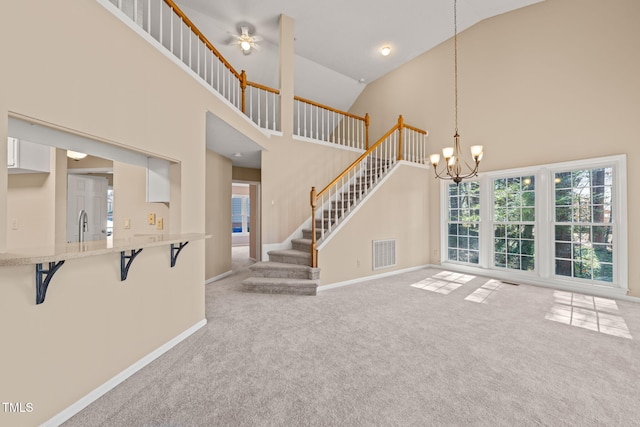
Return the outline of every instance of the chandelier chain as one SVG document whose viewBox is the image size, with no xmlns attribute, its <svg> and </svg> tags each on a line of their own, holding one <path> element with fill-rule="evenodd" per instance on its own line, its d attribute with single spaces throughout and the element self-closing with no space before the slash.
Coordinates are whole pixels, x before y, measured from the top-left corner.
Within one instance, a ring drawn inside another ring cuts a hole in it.
<svg viewBox="0 0 640 427">
<path fill-rule="evenodd" d="M 455 133 L 458 134 L 458 66 L 457 43 L 457 0 L 454 0 L 454 77 L 455 99 Z"/>
</svg>

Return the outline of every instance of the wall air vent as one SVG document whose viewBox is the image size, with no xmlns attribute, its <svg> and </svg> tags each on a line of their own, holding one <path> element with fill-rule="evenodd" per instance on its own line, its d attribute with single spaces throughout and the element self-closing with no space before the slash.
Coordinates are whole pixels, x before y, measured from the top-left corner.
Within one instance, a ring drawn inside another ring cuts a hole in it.
<svg viewBox="0 0 640 427">
<path fill-rule="evenodd" d="M 373 270 L 395 266 L 397 264 L 396 259 L 396 239 L 389 239 L 387 240 L 373 240 Z"/>
</svg>

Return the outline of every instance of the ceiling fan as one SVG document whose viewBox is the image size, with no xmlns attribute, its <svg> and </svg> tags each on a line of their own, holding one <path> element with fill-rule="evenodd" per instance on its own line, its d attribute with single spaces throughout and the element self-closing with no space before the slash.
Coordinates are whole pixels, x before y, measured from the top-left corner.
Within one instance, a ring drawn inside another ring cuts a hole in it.
<svg viewBox="0 0 640 427">
<path fill-rule="evenodd" d="M 235 45 L 239 46 L 242 52 L 246 55 L 250 54 L 252 49 L 259 50 L 260 46 L 256 43 L 263 40 L 263 38 L 256 35 L 251 35 L 250 26 L 240 25 L 241 34 L 232 36 L 236 39 L 228 43 L 231 45 Z"/>
</svg>

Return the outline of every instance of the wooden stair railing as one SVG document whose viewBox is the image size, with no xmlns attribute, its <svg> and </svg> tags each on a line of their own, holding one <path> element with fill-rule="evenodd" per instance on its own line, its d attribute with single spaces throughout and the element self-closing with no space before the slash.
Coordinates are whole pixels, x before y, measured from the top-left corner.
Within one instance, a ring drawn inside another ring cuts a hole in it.
<svg viewBox="0 0 640 427">
<path fill-rule="evenodd" d="M 426 138 L 429 132 L 405 124 L 403 117 L 399 116 L 397 124 L 389 130 L 386 134 L 370 147 L 324 188 L 318 193 L 315 186 L 311 188 L 310 196 L 311 216 L 311 267 L 318 268 L 318 252 L 317 247 L 318 233 L 323 240 L 325 235 L 331 232 L 338 220 L 344 218 L 360 198 L 367 194 L 370 188 L 392 167 L 399 161 L 404 160 L 421 164 L 426 164 Z M 320 218 L 316 218 L 316 212 L 320 207 Z"/>
</svg>

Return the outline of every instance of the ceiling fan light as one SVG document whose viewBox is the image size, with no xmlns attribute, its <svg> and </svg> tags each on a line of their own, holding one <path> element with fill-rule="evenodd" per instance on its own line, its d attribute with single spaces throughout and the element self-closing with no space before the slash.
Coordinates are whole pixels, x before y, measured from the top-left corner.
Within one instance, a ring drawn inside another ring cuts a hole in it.
<svg viewBox="0 0 640 427">
<path fill-rule="evenodd" d="M 249 41 L 245 40 L 244 40 L 240 42 L 240 46 L 243 52 L 247 53 L 248 52 L 251 50 L 251 44 Z"/>
</svg>

